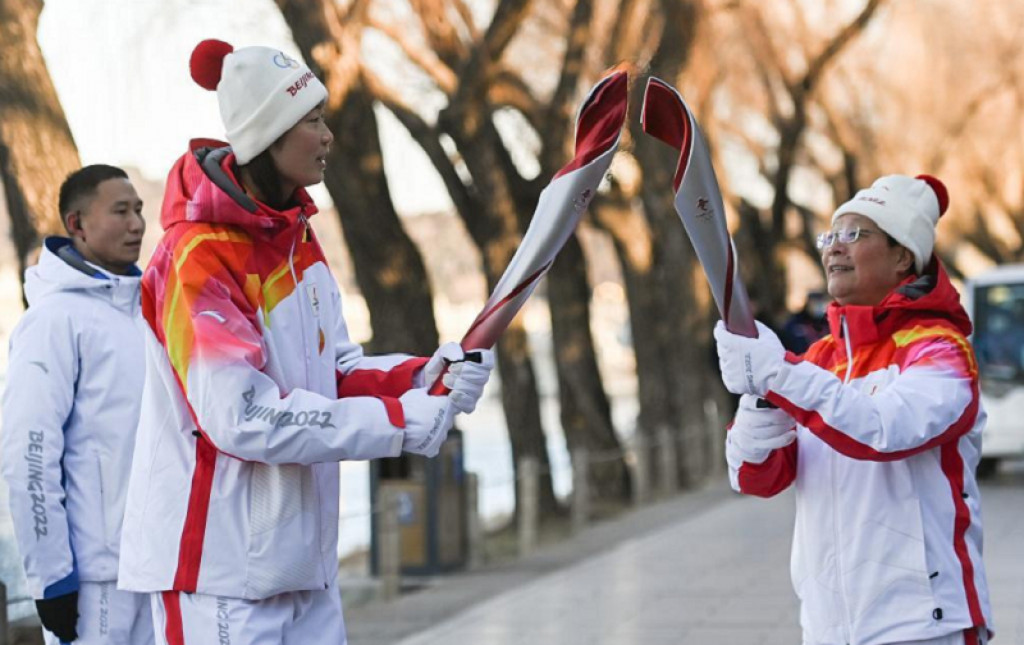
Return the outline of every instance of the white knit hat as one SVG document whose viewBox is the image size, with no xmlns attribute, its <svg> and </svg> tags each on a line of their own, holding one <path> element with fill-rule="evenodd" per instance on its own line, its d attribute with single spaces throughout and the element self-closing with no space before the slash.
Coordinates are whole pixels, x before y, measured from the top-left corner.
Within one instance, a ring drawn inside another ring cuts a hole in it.
<svg viewBox="0 0 1024 645">
<path fill-rule="evenodd" d="M 261 46 L 246 47 L 236 50 L 230 44 L 217 40 L 203 40 L 193 51 L 190 61 L 191 76 L 200 86 L 217 92 L 219 106 L 227 138 L 240 165 L 246 164 L 266 149 L 327 97 L 327 90 L 307 66 L 278 50 Z"/>
<path fill-rule="evenodd" d="M 877 179 L 870 188 L 859 190 L 853 198 L 840 206 L 832 216 L 832 222 L 842 215 L 850 213 L 860 214 L 872 220 L 882 230 L 914 254 L 916 273 L 922 273 L 933 252 L 935 240 L 935 227 L 940 217 L 947 209 L 949 200 L 946 188 L 940 180 L 928 175 L 919 175 L 914 178 L 902 175 L 890 175 Z"/>
</svg>

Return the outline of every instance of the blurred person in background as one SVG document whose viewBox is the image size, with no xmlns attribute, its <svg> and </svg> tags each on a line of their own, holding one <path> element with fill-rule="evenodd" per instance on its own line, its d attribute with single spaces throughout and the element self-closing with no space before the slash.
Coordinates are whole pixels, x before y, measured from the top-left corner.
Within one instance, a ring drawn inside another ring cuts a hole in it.
<svg viewBox="0 0 1024 645">
<path fill-rule="evenodd" d="M 803 354 L 814 342 L 825 336 L 828 332 L 828 324 L 826 318 L 826 309 L 829 301 L 826 293 L 819 291 L 809 291 L 806 297 L 804 306 L 786 320 L 779 336 L 785 348 L 797 355 Z"/>
<path fill-rule="evenodd" d="M 338 585 L 339 461 L 394 457 L 403 452 L 436 456 L 457 412 L 472 412 L 494 365 L 491 351 L 465 356 L 456 342 L 443 345 L 431 359 L 399 355 L 369 357 L 349 338 L 338 287 L 308 220 L 318 211 L 304 187 L 321 183 L 333 137 L 325 122 L 326 88 L 305 65 L 268 46 L 239 48 L 212 39 L 198 44 L 190 61 L 193 80 L 216 93 L 229 145 L 209 140 L 195 141 L 169 173 L 161 217 L 164 233 L 143 279 L 143 312 L 146 322 L 146 378 L 138 440 L 128 493 L 119 583 L 123 589 L 150 593 L 158 644 L 345 643 L 346 637 Z M 430 396 L 426 390 L 446 367 L 450 395 Z"/>
<path fill-rule="evenodd" d="M 26 270 L 25 293 L 30 306 L 12 334 L 7 383 L 3 398 L 2 458 L 16 537 L 47 643 L 144 645 L 153 642 L 149 597 L 116 589 L 121 528 L 145 372 L 138 261 L 145 226 L 141 201 L 123 169 L 105 165 L 89 165 L 69 175 L 59 190 L 59 209 L 69 237 L 46 237 L 38 264 Z"/>
<path fill-rule="evenodd" d="M 731 334 L 719 323 L 715 331 L 723 380 L 728 390 L 744 396 L 727 438 L 726 451 L 732 487 L 742 493 L 767 497 L 796 486 L 796 519 L 791 567 L 793 584 L 800 599 L 804 645 L 975 645 L 991 638 L 992 623 L 982 551 L 981 501 L 976 479 L 985 414 L 980 405 L 977 363 L 970 343 L 971 323 L 941 263 L 933 254 L 935 226 L 949 203 L 945 187 L 936 178 L 893 175 L 881 178 L 834 211 L 831 230 L 817 238 L 833 302 L 827 310 L 830 335 L 814 343 L 802 358 L 786 352 L 777 336 L 761 324 L 756 340 Z M 758 405 L 757 397 L 766 398 L 775 408 Z"/>
</svg>

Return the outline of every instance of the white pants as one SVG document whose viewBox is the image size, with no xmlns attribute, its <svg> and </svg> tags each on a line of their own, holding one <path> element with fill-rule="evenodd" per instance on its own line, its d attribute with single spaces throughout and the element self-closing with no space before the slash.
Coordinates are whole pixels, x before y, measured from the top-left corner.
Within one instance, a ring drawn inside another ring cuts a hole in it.
<svg viewBox="0 0 1024 645">
<path fill-rule="evenodd" d="M 987 645 L 988 641 L 987 633 L 987 629 L 982 628 L 976 631 L 976 636 L 972 633 L 973 638 L 962 632 L 954 633 L 941 638 L 899 643 L 893 645 Z"/>
<path fill-rule="evenodd" d="M 906 641 L 898 643 L 893 643 L 890 645 L 988 645 L 987 628 L 978 628 L 976 638 L 969 637 L 963 632 L 958 632 L 934 639 L 910 641 Z M 804 640 L 804 645 L 814 645 L 812 642 Z"/>
<path fill-rule="evenodd" d="M 293 645 L 314 643 L 328 645 L 343 645 L 347 642 L 339 591 L 333 583 L 328 589 L 321 591 L 299 591 L 280 594 L 267 599 L 256 601 L 177 592 L 165 592 L 150 594 L 157 645 Z"/>
<path fill-rule="evenodd" d="M 80 582 L 78 601 L 79 618 L 77 624 L 78 639 L 74 640 L 74 645 L 153 645 L 154 637 L 148 595 L 118 590 L 115 582 Z M 59 645 L 60 641 L 49 631 L 43 630 L 46 645 Z"/>
</svg>

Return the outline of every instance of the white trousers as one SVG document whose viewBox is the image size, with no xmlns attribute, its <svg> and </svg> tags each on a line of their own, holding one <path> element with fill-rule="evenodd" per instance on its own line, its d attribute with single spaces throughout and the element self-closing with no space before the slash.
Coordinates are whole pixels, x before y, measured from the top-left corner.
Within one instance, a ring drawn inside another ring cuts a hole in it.
<svg viewBox="0 0 1024 645">
<path fill-rule="evenodd" d="M 988 645 L 987 629 L 981 627 L 976 633 L 969 636 L 963 632 L 954 633 L 941 638 L 899 643 L 893 645 Z"/>
<path fill-rule="evenodd" d="M 77 624 L 78 639 L 74 640 L 74 645 L 153 645 L 154 639 L 150 605 L 148 595 L 118 590 L 114 581 L 106 582 L 80 582 L 78 605 L 79 618 Z M 60 641 L 50 632 L 43 630 L 45 645 L 59 645 Z"/>
<path fill-rule="evenodd" d="M 178 592 L 155 593 L 150 595 L 157 645 L 295 645 L 302 644 L 345 645 L 347 641 L 339 591 L 333 583 L 328 589 L 321 591 L 299 591 L 280 594 L 267 599 L 257 601 Z"/>
<path fill-rule="evenodd" d="M 923 640 L 907 641 L 889 644 L 892 645 L 988 645 L 987 628 L 979 628 L 975 634 L 968 635 L 963 632 L 956 632 L 939 638 Z M 814 643 L 805 640 L 803 645 L 814 645 Z"/>
</svg>

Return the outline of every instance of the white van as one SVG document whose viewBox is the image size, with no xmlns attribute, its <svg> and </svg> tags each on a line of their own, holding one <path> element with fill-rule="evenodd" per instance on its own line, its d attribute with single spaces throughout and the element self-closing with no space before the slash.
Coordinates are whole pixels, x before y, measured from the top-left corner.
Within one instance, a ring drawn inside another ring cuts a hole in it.
<svg viewBox="0 0 1024 645">
<path fill-rule="evenodd" d="M 965 290 L 965 305 L 974 324 L 973 344 L 977 355 L 981 380 L 982 403 L 988 414 L 988 420 L 983 435 L 982 459 L 977 471 L 980 478 L 996 472 L 1000 459 L 1024 458 L 1024 264 L 1002 266 L 978 275 L 967 282 Z"/>
</svg>

